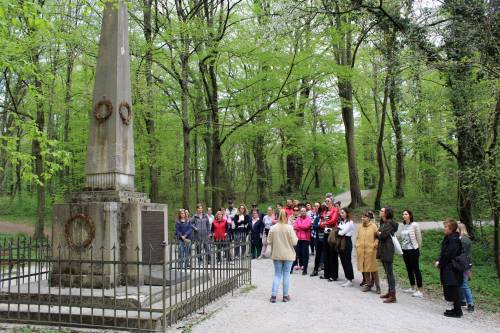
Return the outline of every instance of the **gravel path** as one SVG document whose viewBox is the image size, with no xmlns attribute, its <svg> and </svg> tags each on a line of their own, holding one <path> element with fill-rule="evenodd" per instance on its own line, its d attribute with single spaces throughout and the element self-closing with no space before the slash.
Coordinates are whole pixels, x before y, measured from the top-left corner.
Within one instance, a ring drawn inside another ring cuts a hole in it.
<svg viewBox="0 0 500 333">
<path fill-rule="evenodd" d="M 281 293 L 276 304 L 271 304 L 269 300 L 274 272 L 272 261 L 268 259 L 252 260 L 252 281 L 254 288 L 243 288 L 231 295 L 227 295 L 207 307 L 205 313 L 193 315 L 171 328 L 170 332 L 186 331 L 203 333 L 208 332 L 272 332 L 276 333 L 285 332 L 325 332 L 329 331 L 346 332 L 368 332 L 372 331 L 395 332 L 500 332 L 500 319 L 497 314 L 487 314 L 477 311 L 473 314 L 465 313 L 462 319 L 447 318 L 441 314 L 448 305 L 445 301 L 427 298 L 418 299 L 403 293 L 399 287 L 397 292 L 398 302 L 394 304 L 384 304 L 375 292 L 364 293 L 360 291 L 361 273 L 355 272 L 355 286 L 350 288 L 342 288 L 338 282 L 330 282 L 296 273 L 291 276 L 290 294 L 293 301 L 286 303 L 281 302 Z M 349 192 L 335 196 L 345 207 L 350 201 Z M 432 223 L 422 228 L 432 229 L 441 227 L 440 223 Z M 387 291 L 386 283 L 382 280 L 382 290 Z M 343 271 L 340 265 L 339 276 L 344 279 Z M 364 191 L 363 196 L 367 195 L 369 191 Z M 355 258 L 353 264 L 356 272 Z"/>
<path fill-rule="evenodd" d="M 446 302 L 424 299 L 417 299 L 398 291 L 398 304 L 384 304 L 374 292 L 362 293 L 359 287 L 344 288 L 335 282 L 329 282 L 295 273 L 291 277 L 291 302 L 283 304 L 280 300 L 275 304 L 271 304 L 269 300 L 273 274 L 272 261 L 268 259 L 252 261 L 252 281 L 256 288 L 248 292 L 243 289 L 235 293 L 235 296 L 228 295 L 207 307 L 205 315 L 197 315 L 171 328 L 172 333 L 189 326 L 193 332 L 288 332 L 308 332 L 312 328 L 314 332 L 336 331 L 341 332 L 367 332 L 371 331 L 392 332 L 500 332 L 500 321 L 477 312 L 473 314 L 465 313 L 463 319 L 446 318 L 442 314 L 446 306 Z M 356 276 L 357 283 L 361 278 L 359 272 Z"/>
</svg>

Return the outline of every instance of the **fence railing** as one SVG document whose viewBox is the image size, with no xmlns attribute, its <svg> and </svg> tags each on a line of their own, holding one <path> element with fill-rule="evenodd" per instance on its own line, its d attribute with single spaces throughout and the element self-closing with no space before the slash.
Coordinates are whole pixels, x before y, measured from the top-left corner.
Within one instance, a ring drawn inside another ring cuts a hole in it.
<svg viewBox="0 0 500 333">
<path fill-rule="evenodd" d="M 150 332 L 155 331 L 161 332 L 185 316 L 204 307 L 216 299 L 251 281 L 250 244 L 248 240 L 225 242 L 173 242 L 158 248 L 149 247 L 149 258 L 144 258 L 140 248 L 127 249 L 135 251 L 134 260 L 120 260 L 120 248 L 90 248 L 81 249 L 54 247 L 47 241 L 38 242 L 23 239 L 0 243 L 0 321 L 64 327 L 80 327 Z M 165 260 L 153 261 L 150 254 L 154 251 L 163 251 Z"/>
</svg>

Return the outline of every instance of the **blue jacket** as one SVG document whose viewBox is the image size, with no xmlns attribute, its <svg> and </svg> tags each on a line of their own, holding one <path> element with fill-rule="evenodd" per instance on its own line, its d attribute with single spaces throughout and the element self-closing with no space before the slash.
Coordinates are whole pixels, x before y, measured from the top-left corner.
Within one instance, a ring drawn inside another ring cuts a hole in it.
<svg viewBox="0 0 500 333">
<path fill-rule="evenodd" d="M 190 221 L 186 220 L 185 222 L 181 222 L 180 220 L 176 220 L 176 224 L 175 233 L 177 238 L 180 239 L 181 236 L 186 236 L 186 238 L 191 239 L 193 230 Z"/>
</svg>

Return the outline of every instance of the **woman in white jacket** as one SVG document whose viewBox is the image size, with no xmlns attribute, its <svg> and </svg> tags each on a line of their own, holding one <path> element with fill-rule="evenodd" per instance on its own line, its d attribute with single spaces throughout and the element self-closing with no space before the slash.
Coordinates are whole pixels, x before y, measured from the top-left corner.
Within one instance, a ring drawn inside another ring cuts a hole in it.
<svg viewBox="0 0 500 333">
<path fill-rule="evenodd" d="M 406 293 L 410 293 L 415 297 L 423 297 L 422 290 L 422 277 L 419 265 L 420 250 L 422 243 L 421 231 L 418 225 L 413 219 L 413 213 L 409 210 L 405 210 L 403 213 L 403 228 L 401 233 L 402 243 L 403 257 L 406 267 L 411 287 L 403 291 Z"/>
</svg>

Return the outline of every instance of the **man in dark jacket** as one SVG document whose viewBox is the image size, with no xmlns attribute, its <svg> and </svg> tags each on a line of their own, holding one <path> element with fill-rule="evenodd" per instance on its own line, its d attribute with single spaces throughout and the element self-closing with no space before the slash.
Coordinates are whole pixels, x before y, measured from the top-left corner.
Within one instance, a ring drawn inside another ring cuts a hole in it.
<svg viewBox="0 0 500 333">
<path fill-rule="evenodd" d="M 398 231 L 398 224 L 393 221 L 393 211 L 391 207 L 385 207 L 380 210 L 380 218 L 381 224 L 378 233 L 379 244 L 377 250 L 377 257 L 382 263 L 387 277 L 389 289 L 388 291 L 389 292 L 379 297 L 384 299 L 384 303 L 392 303 L 396 302 L 396 297 L 395 280 L 393 268 L 394 244 L 391 237 Z"/>
<path fill-rule="evenodd" d="M 203 211 L 203 207 L 199 202 L 196 206 L 196 213 L 193 217 L 191 221 L 192 226 L 194 231 L 194 235 L 193 239 L 196 243 L 196 252 L 199 257 L 198 258 L 199 262 L 202 263 L 204 258 L 208 259 L 207 260 L 206 264 L 210 264 L 210 247 L 209 240 L 211 229 L 209 220 L 207 215 Z M 203 251 L 206 255 L 204 256 L 199 256 Z"/>
<path fill-rule="evenodd" d="M 445 300 L 454 303 L 453 309 L 445 311 L 444 315 L 448 317 L 460 317 L 464 314 L 461 309 L 461 298 L 460 287 L 463 283 L 463 272 L 454 269 L 453 264 L 453 260 L 462 253 L 462 247 L 459 234 L 457 231 L 458 227 L 458 223 L 454 220 L 449 219 L 444 222 L 444 230 L 445 236 L 441 244 L 441 250 L 440 255 L 434 266 L 440 270 L 440 278 L 443 289 Z"/>
</svg>

